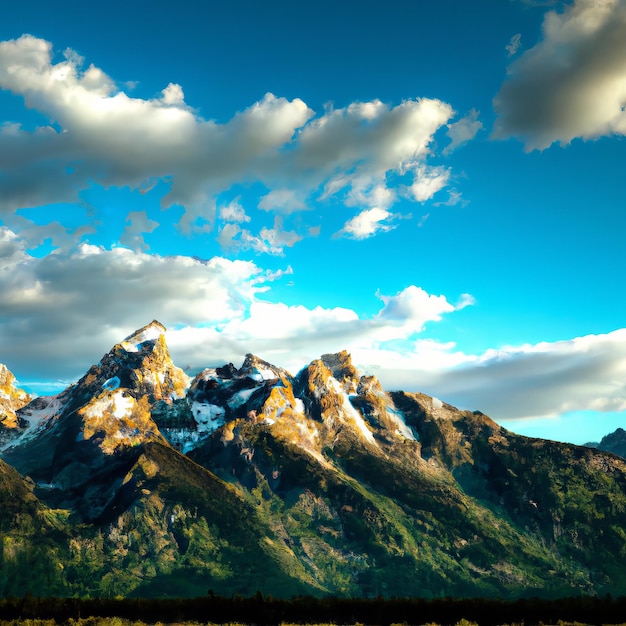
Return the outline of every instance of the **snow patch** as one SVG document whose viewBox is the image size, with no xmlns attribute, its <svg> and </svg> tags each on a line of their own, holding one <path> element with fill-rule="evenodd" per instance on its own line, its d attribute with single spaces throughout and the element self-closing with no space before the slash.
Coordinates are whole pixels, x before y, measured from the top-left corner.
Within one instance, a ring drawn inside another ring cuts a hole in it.
<svg viewBox="0 0 626 626">
<path fill-rule="evenodd" d="M 162 329 L 155 325 L 149 325 L 140 332 L 132 338 L 137 342 L 138 347 L 143 343 L 150 341 L 156 341 L 163 333 Z"/>
<path fill-rule="evenodd" d="M 437 398 L 436 397 L 432 397 L 432 405 L 434 409 L 438 409 L 443 407 L 443 402 Z"/>
<path fill-rule="evenodd" d="M 217 405 L 199 402 L 192 402 L 191 407 L 192 414 L 197 426 L 198 432 L 203 433 L 211 433 L 224 423 L 225 409 Z"/>
<path fill-rule="evenodd" d="M 135 403 L 134 399 L 129 396 L 125 396 L 123 390 L 119 390 L 111 396 L 107 394 L 97 399 L 92 403 L 86 407 L 85 413 L 86 417 L 95 418 L 103 417 L 106 414 L 111 414 L 119 419 L 129 416 Z"/>
<path fill-rule="evenodd" d="M 344 390 L 343 386 L 332 376 L 329 379 L 330 386 L 342 400 L 342 408 L 348 416 L 352 418 L 361 433 L 367 441 L 377 446 L 378 445 L 374 438 L 373 433 L 369 430 L 363 417 L 354 407 L 349 400 L 349 395 Z"/>
<path fill-rule="evenodd" d="M 405 416 L 402 412 L 394 408 L 388 407 L 387 411 L 389 416 L 396 424 L 397 428 L 396 433 L 401 435 L 410 440 L 419 441 L 415 434 L 412 428 L 406 424 Z"/>
<path fill-rule="evenodd" d="M 22 444 L 27 440 L 32 438 L 45 427 L 49 420 L 60 414 L 66 402 L 59 395 L 47 397 L 40 397 L 19 411 L 19 417 L 27 421 L 28 425 L 19 437 L 6 443 L 4 446 L 0 447 L 1 452 L 11 447 Z"/>
<path fill-rule="evenodd" d="M 228 405 L 232 408 L 237 408 L 245 404 L 250 397 L 256 390 L 256 388 L 252 388 L 250 389 L 244 389 L 234 394 L 228 401 Z"/>
<path fill-rule="evenodd" d="M 269 369 L 257 369 L 258 372 L 261 376 L 263 380 L 273 380 L 277 378 L 276 373 Z"/>
<path fill-rule="evenodd" d="M 133 397 L 128 396 L 124 396 L 122 392 L 118 392 L 114 397 L 113 402 L 113 412 L 114 416 L 118 418 L 122 418 L 128 416 L 132 411 L 135 402 Z"/>
</svg>

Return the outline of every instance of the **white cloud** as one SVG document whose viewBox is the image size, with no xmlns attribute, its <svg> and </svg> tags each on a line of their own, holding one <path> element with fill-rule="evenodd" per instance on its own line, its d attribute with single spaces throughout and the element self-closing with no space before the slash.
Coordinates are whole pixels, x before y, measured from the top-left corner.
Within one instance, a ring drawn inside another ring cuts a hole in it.
<svg viewBox="0 0 626 626">
<path fill-rule="evenodd" d="M 478 119 L 479 112 L 473 108 L 465 117 L 456 122 L 449 125 L 447 134 L 451 141 L 449 145 L 444 149 L 443 153 L 448 154 L 452 153 L 458 147 L 474 139 L 477 133 L 483 128 L 483 124 Z"/>
<path fill-rule="evenodd" d="M 348 308 L 315 308 L 265 301 L 261 295 L 292 269 L 271 273 L 250 262 L 232 261 L 217 257 L 206 261 L 184 257 L 163 257 L 125 248 L 106 249 L 86 245 L 36 258 L 27 254 L 23 241 L 6 227 L 0 227 L 0 334 L 0 359 L 23 380 L 78 378 L 116 342 L 155 317 L 171 328 L 167 337 L 176 363 L 196 369 L 228 362 L 240 363 L 248 351 L 294 372 L 323 353 L 348 349 L 362 373 L 375 373 L 386 388 L 426 392 L 462 408 L 481 410 L 497 419 L 515 419 L 562 414 L 573 410 L 626 411 L 626 329 L 556 342 L 504 347 L 479 354 L 463 354 L 452 342 L 442 343 L 423 335 L 431 324 L 474 303 L 472 296 L 463 293 L 454 305 L 445 296 L 429 294 L 413 284 L 392 296 L 379 296 L 383 304 L 378 314 L 368 317 Z"/>
<path fill-rule="evenodd" d="M 300 99 L 290 101 L 267 94 L 264 98 L 222 125 L 199 118 L 184 102 L 183 89 L 171 83 L 163 90 L 161 99 L 145 100 L 129 97 L 101 70 L 93 66 L 82 72 L 71 57 L 56 64 L 51 60 L 51 44 L 27 35 L 18 39 L 0 43 L 0 86 L 24 97 L 27 105 L 46 115 L 61 127 L 61 132 L 45 126 L 32 133 L 14 127 L 0 135 L 0 162 L 6 173 L 0 180 L 2 195 L 0 211 L 77 199 L 77 193 L 93 180 L 105 185 L 138 187 L 150 179 L 171 177 L 171 189 L 162 201 L 163 208 L 180 203 L 191 213 L 183 223 L 184 229 L 194 229 L 196 219 L 203 216 L 214 195 L 230 187 L 234 182 L 262 176 L 263 164 L 274 152 L 292 139 L 296 130 L 304 125 L 312 113 Z"/>
<path fill-rule="evenodd" d="M 389 353 L 398 354 L 388 347 L 390 341 L 408 338 L 422 331 L 427 322 L 440 320 L 443 315 L 458 309 L 449 304 L 444 296 L 431 296 L 418 287 L 410 286 L 394 296 L 379 296 L 384 304 L 378 315 L 371 318 L 365 317 L 350 309 L 339 307 L 328 309 L 319 306 L 312 309 L 299 305 L 266 302 L 259 299 L 252 301 L 247 315 L 235 318 L 221 328 L 219 333 L 207 328 L 193 329 L 189 327 L 169 332 L 168 337 L 173 353 L 184 363 L 200 364 L 204 354 L 220 354 L 228 360 L 238 363 L 246 352 L 252 352 L 295 373 L 302 367 L 322 354 L 347 349 L 356 356 L 367 354 L 376 358 Z M 389 363 L 396 363 L 391 357 Z"/>
<path fill-rule="evenodd" d="M 576 0 L 573 4 L 565 6 L 562 12 L 549 11 L 544 18 L 542 40 L 514 61 L 508 69 L 508 78 L 493 102 L 498 116 L 494 129 L 494 137 L 501 138 L 515 136 L 523 140 L 527 150 L 548 148 L 554 141 L 565 145 L 575 138 L 592 139 L 613 134 L 626 135 L 626 114 L 624 107 L 626 100 L 626 2 L 622 0 Z"/>
<path fill-rule="evenodd" d="M 171 326 L 221 325 L 245 315 L 250 304 L 274 276 L 250 262 L 226 260 L 218 257 L 205 261 L 180 256 L 164 257 L 119 247 L 108 250 L 84 244 L 70 252 L 56 252 L 39 259 L 25 253 L 23 242 L 8 229 L 0 228 L 0 289 L 0 319 L 0 362 L 12 361 L 10 367 L 22 372 L 28 370 L 34 376 L 53 378 L 77 376 L 114 344 L 133 330 L 156 318 Z"/>
<path fill-rule="evenodd" d="M 217 241 L 224 250 L 253 250 L 257 252 L 279 256 L 284 256 L 284 247 L 291 247 L 304 238 L 296 232 L 284 230 L 282 216 L 275 216 L 273 228 L 262 227 L 258 235 L 253 235 L 250 230 L 241 228 L 238 224 L 229 223 L 220 228 Z"/>
<path fill-rule="evenodd" d="M 363 354 L 363 363 L 372 362 L 372 367 L 386 386 L 429 393 L 461 408 L 481 411 L 496 419 L 518 419 L 536 417 L 550 417 L 576 410 L 619 411 L 626 409 L 626 328 L 603 335 L 592 335 L 561 341 L 491 349 L 479 355 L 468 355 L 455 350 L 454 344 L 425 343 L 418 341 L 412 351 L 396 352 L 386 355 L 377 353 Z"/>
<path fill-rule="evenodd" d="M 447 200 L 434 202 L 433 205 L 437 207 L 442 206 L 458 206 L 456 205 L 466 206 L 470 201 L 464 200 L 460 192 L 453 188 L 449 188 L 447 191 L 448 196 Z"/>
<path fill-rule="evenodd" d="M 511 37 L 511 39 L 505 48 L 509 57 L 516 55 L 519 50 L 521 46 L 521 34 L 517 33 Z"/>
<path fill-rule="evenodd" d="M 336 236 L 345 236 L 354 239 L 363 239 L 368 238 L 380 232 L 386 232 L 396 228 L 397 224 L 392 222 L 398 215 L 393 214 L 386 210 L 378 207 L 369 209 L 365 209 L 345 223 L 342 229 L 336 233 Z"/>
<path fill-rule="evenodd" d="M 448 182 L 450 174 L 448 170 L 442 167 L 430 167 L 422 165 L 416 168 L 414 181 L 407 189 L 407 195 L 420 203 L 431 199 L 437 192 L 444 188 Z"/>
<path fill-rule="evenodd" d="M 424 328 L 424 324 L 429 321 L 439 321 L 442 315 L 454 311 L 455 307 L 451 305 L 443 295 L 437 296 L 429 294 L 421 288 L 414 286 L 410 286 L 394 296 L 379 296 L 385 305 L 379 314 L 378 319 L 393 326 L 398 325 L 401 329 L 400 336 L 409 336 L 414 333 L 420 332 Z"/>
<path fill-rule="evenodd" d="M 427 199 L 425 175 L 431 181 L 427 165 L 436 132 L 448 124 L 455 114 L 450 105 L 435 99 L 414 99 L 392 107 L 379 101 L 352 103 L 342 109 L 328 109 L 319 117 L 300 99 L 289 100 L 269 94 L 223 124 L 201 118 L 186 102 L 182 86 L 170 82 L 155 99 L 130 97 L 105 72 L 91 64 L 84 70 L 81 56 L 68 50 L 61 61 L 53 61 L 51 43 L 26 34 L 18 39 L 0 42 L 0 87 L 24 98 L 26 105 L 50 119 L 52 124 L 29 132 L 10 120 L 4 121 L 0 134 L 0 214 L 22 207 L 44 206 L 57 202 L 77 202 L 79 193 L 90 185 L 128 187 L 148 193 L 159 179 L 167 182 L 170 191 L 160 200 L 163 208 L 179 204 L 186 209 L 178 227 L 185 233 L 206 232 L 214 228 L 218 196 L 236 185 L 260 182 L 268 191 L 258 202 L 258 208 L 284 214 L 311 207 L 311 203 L 334 197 L 347 204 L 388 209 L 398 198 L 388 176 L 395 174 L 409 177 L 416 189 L 421 188 L 420 201 Z"/>
<path fill-rule="evenodd" d="M 291 189 L 276 189 L 271 191 L 261 199 L 258 206 L 261 210 L 278 212 L 288 214 L 297 211 L 305 210 L 308 208 L 304 200 L 302 192 Z"/>
<path fill-rule="evenodd" d="M 251 218 L 247 215 L 240 203 L 240 198 L 238 197 L 232 201 L 227 205 L 220 207 L 219 212 L 219 216 L 221 220 L 228 222 L 240 223 L 249 222 Z"/>
<path fill-rule="evenodd" d="M 144 239 L 143 235 L 154 231 L 160 225 L 156 221 L 148 218 L 146 211 L 133 211 L 128 214 L 126 221 L 126 226 L 120 238 L 120 243 L 123 245 L 133 249 L 147 250 L 149 248 Z"/>
<path fill-rule="evenodd" d="M 162 101 L 165 105 L 177 107 L 184 106 L 184 94 L 181 86 L 177 84 L 170 83 L 166 88 L 162 90 Z"/>
<path fill-rule="evenodd" d="M 345 108 L 327 112 L 323 117 L 311 121 L 300 133 L 301 152 L 298 156 L 301 167 L 318 171 L 326 171 L 330 177 L 325 186 L 325 196 L 334 195 L 341 191 L 347 191 L 349 198 L 358 197 L 360 203 L 372 206 L 375 200 L 367 201 L 368 196 L 373 194 L 380 195 L 383 190 L 394 193 L 385 180 L 388 173 L 409 174 L 417 185 L 420 177 L 425 171 L 423 163 L 430 154 L 430 147 L 435 133 L 453 117 L 454 113 L 450 106 L 438 100 L 419 99 L 406 101 L 392 109 L 377 101 L 370 103 L 356 103 Z"/>
<path fill-rule="evenodd" d="M 288 231 L 283 229 L 283 219 L 279 216 L 275 216 L 273 228 L 262 228 L 260 232 L 260 237 L 268 242 L 272 248 L 278 250 L 282 253 L 284 247 L 291 247 L 303 238 L 294 231 Z"/>
<path fill-rule="evenodd" d="M 291 268 L 271 274 L 252 262 L 232 261 L 217 257 L 206 261 L 181 256 L 165 257 L 120 247 L 109 250 L 84 244 L 71 251 L 57 251 L 42 258 L 31 257 L 25 250 L 23 241 L 6 227 L 0 229 L 0 316 L 4 321 L 0 328 L 0 362 L 5 362 L 21 379 L 78 377 L 109 348 L 135 329 L 156 318 L 169 327 L 173 354 L 183 364 L 197 368 L 240 359 L 250 350 L 280 365 L 297 369 L 325 352 L 368 347 L 420 332 L 425 324 L 455 310 L 443 296 L 431 296 L 413 285 L 393 296 L 381 296 L 383 304 L 378 316 L 366 317 L 346 308 L 313 308 L 264 301 L 261 295 L 275 281 L 292 272 Z"/>
<path fill-rule="evenodd" d="M 236 248 L 240 246 L 240 242 L 236 239 L 242 231 L 241 227 L 236 223 L 227 223 L 220 228 L 218 232 L 217 240 L 220 246 L 224 250 L 228 250 Z"/>
</svg>

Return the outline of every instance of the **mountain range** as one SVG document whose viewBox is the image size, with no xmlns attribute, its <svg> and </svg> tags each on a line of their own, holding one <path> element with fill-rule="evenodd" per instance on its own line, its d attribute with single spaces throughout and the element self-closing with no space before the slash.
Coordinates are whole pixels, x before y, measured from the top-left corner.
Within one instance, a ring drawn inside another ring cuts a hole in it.
<svg viewBox="0 0 626 626">
<path fill-rule="evenodd" d="M 155 320 L 116 345 L 77 382 L 56 396 L 33 398 L 17 387 L 12 373 L 0 365 L 0 595 L 191 597 L 215 594 L 325 595 L 363 597 L 555 597 L 584 594 L 626 594 L 626 459 L 605 450 L 519 436 L 505 429 L 480 412 L 463 411 L 422 393 L 386 392 L 374 376 L 360 376 L 347 353 L 323 355 L 294 376 L 250 353 L 239 369 L 232 364 L 206 369 L 192 379 L 172 363 L 165 339 L 165 328 Z"/>
</svg>

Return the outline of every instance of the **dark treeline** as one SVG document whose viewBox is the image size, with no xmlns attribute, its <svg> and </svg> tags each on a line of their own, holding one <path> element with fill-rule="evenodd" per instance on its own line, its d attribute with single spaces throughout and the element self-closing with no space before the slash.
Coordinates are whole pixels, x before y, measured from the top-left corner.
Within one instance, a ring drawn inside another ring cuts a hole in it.
<svg viewBox="0 0 626 626">
<path fill-rule="evenodd" d="M 487 599 L 353 599 L 297 597 L 289 600 L 264 597 L 259 593 L 250 598 L 209 596 L 193 599 L 110 599 L 42 598 L 31 597 L 0 599 L 0 618 L 5 620 L 33 618 L 53 619 L 60 624 L 70 619 L 93 617 L 117 617 L 148 622 L 169 622 L 192 621 L 221 624 L 232 622 L 261 625 L 277 625 L 283 622 L 306 624 L 320 623 L 351 624 L 359 623 L 386 626 L 393 624 L 421 625 L 434 622 L 443 625 L 453 625 L 462 619 L 476 622 L 481 626 L 493 626 L 523 622 L 527 626 L 543 623 L 556 624 L 559 620 L 589 624 L 617 624 L 626 622 L 626 597 L 615 598 L 579 597 L 550 600 L 529 598 L 510 601 Z"/>
</svg>

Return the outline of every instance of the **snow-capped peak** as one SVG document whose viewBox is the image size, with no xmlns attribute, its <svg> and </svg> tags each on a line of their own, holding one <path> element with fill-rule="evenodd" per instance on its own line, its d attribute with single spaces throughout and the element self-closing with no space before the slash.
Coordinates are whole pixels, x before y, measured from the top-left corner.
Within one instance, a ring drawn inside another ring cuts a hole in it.
<svg viewBox="0 0 626 626">
<path fill-rule="evenodd" d="M 166 327 L 156 320 L 153 320 L 152 322 L 131 334 L 123 340 L 120 344 L 123 348 L 129 352 L 136 352 L 140 350 L 142 346 L 148 342 L 155 342 L 166 333 Z"/>
<path fill-rule="evenodd" d="M 241 368 L 239 369 L 238 374 L 241 376 L 248 376 L 258 381 L 280 379 L 286 377 L 291 379 L 291 375 L 287 370 L 273 365 L 252 354 L 247 354 Z"/>
</svg>

